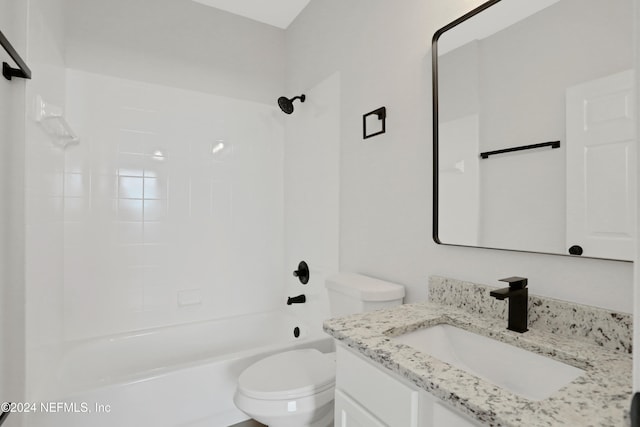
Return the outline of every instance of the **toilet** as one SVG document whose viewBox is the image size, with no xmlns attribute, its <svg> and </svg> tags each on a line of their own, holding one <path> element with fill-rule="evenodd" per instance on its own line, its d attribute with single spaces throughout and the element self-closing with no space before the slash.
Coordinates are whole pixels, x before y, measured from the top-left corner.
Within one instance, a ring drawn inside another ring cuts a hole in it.
<svg viewBox="0 0 640 427">
<path fill-rule="evenodd" d="M 251 365 L 240 374 L 234 400 L 235 405 L 250 417 L 270 427 L 328 427 L 333 426 L 335 376 L 335 353 L 322 353 L 315 349 L 299 349 L 272 355 Z M 328 291 L 330 307 L 332 317 L 339 317 L 359 312 L 371 311 L 402 304 L 405 292 L 403 286 L 393 283 L 354 273 L 340 273 L 328 278 L 325 283 Z"/>
</svg>

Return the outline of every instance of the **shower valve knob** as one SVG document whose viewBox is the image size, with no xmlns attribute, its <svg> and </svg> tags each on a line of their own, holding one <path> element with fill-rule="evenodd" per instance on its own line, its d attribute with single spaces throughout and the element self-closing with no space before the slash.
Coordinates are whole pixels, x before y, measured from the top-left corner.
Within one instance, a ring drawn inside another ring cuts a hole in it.
<svg viewBox="0 0 640 427">
<path fill-rule="evenodd" d="M 307 284 L 309 280 L 309 269 L 307 264 L 305 261 L 301 261 L 298 266 L 297 270 L 293 271 L 293 276 L 298 278 L 302 284 Z"/>
</svg>

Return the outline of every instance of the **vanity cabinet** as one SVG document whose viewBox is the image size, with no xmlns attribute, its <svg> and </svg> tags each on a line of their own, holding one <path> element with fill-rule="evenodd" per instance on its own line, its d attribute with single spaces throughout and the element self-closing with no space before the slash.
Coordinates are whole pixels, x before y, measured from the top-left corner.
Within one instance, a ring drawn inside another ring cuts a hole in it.
<svg viewBox="0 0 640 427">
<path fill-rule="evenodd" d="M 385 427 L 385 424 L 381 423 L 376 417 L 354 400 L 350 398 L 347 394 L 336 388 L 335 397 L 335 415 L 334 426 L 339 427 Z"/>
<path fill-rule="evenodd" d="M 480 427 L 480 423 L 471 420 L 465 416 L 456 412 L 434 396 L 403 379 L 382 367 L 366 359 L 341 344 L 337 344 L 337 363 L 334 426 L 339 427 L 383 427 L 387 426 L 420 427 Z"/>
</svg>

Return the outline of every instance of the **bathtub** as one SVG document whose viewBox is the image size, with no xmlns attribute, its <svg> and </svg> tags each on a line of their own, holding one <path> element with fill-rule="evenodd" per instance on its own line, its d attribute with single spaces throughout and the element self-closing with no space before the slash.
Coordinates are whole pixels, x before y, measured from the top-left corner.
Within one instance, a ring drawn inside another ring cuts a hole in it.
<svg viewBox="0 0 640 427">
<path fill-rule="evenodd" d="M 314 347 L 323 352 L 333 351 L 333 342 L 319 327 L 313 328 L 282 310 L 178 326 L 91 340 L 75 344 L 66 350 L 59 368 L 52 379 L 53 398 L 37 404 L 37 410 L 25 416 L 27 427 L 123 427 L 149 425 L 156 427 L 225 427 L 247 419 L 245 415 L 235 408 L 232 399 L 238 376 L 245 368 L 265 356 L 290 349 Z"/>
</svg>

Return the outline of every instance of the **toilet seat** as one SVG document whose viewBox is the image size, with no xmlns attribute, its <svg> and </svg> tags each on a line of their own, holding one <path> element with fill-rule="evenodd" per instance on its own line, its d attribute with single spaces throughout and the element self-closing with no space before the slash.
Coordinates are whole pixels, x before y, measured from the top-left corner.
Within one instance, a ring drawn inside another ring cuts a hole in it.
<svg viewBox="0 0 640 427">
<path fill-rule="evenodd" d="M 277 354 L 268 357 L 257 362 L 245 370 L 238 379 L 238 391 L 248 397 L 263 400 L 279 400 L 300 398 L 320 393 L 335 386 L 335 358 L 331 358 L 315 349 L 300 349 Z"/>
</svg>

